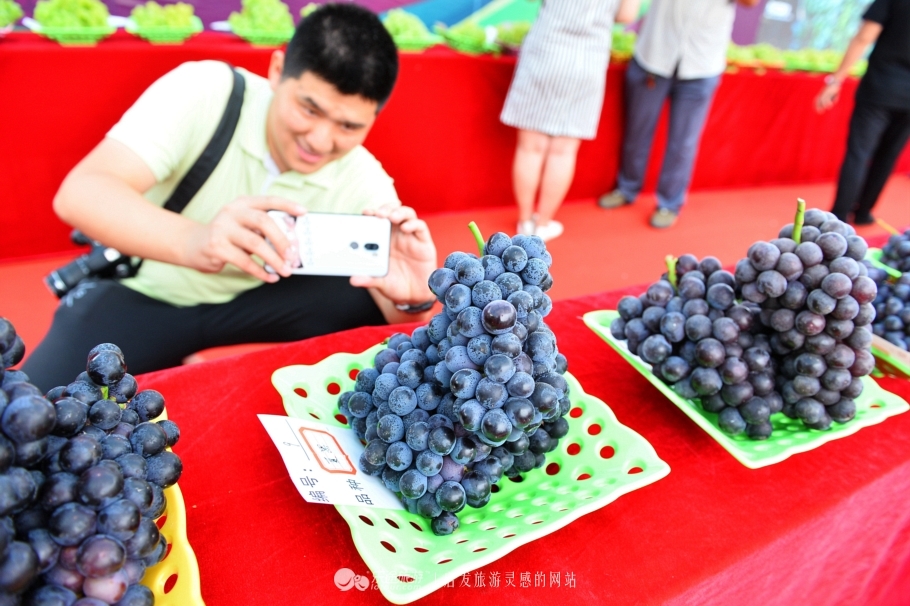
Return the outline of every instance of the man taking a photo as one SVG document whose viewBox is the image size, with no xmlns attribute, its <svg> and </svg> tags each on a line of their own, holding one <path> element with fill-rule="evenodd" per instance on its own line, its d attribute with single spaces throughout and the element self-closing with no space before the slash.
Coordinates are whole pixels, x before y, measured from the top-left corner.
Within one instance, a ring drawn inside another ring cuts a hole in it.
<svg viewBox="0 0 910 606">
<path fill-rule="evenodd" d="M 426 281 L 436 265 L 435 248 L 426 224 L 400 203 L 390 178 L 362 144 L 394 86 L 399 62 L 393 41 L 375 14 L 354 5 L 326 5 L 302 20 L 286 50 L 273 53 L 267 79 L 212 61 L 185 63 L 156 81 L 64 181 L 53 203 L 58 216 L 90 237 L 144 261 L 135 276 L 124 280 L 94 279 L 83 281 L 61 301 L 50 331 L 22 367 L 34 383 L 45 389 L 70 382 L 84 368 L 86 352 L 99 342 L 115 342 L 126 352 L 132 374 L 178 365 L 188 355 L 204 348 L 240 343 L 291 341 L 363 325 L 425 320 L 434 300 Z M 308 211 L 376 215 L 392 222 L 391 255 L 388 274 L 382 278 L 290 275 L 287 238 L 266 213 L 276 209 L 298 217 Z M 243 101 L 236 127 L 216 167 L 180 213 L 162 208 L 187 183 L 182 183 L 230 114 L 232 96 Z M 278 276 L 265 271 L 263 263 L 277 269 Z"/>
</svg>

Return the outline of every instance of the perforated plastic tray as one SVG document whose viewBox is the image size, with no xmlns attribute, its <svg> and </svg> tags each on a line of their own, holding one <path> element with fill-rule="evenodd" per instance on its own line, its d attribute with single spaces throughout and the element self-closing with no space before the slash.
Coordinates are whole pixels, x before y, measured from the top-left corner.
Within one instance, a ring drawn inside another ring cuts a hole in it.
<svg viewBox="0 0 910 606">
<path fill-rule="evenodd" d="M 125 27 L 126 31 L 148 41 L 153 44 L 179 44 L 195 34 L 201 32 L 204 28 L 202 21 L 195 14 L 191 19 L 191 26 L 183 28 L 177 28 L 168 26 L 164 27 L 140 27 L 131 18 Z"/>
<path fill-rule="evenodd" d="M 247 30 L 230 30 L 234 33 L 254 46 L 261 47 L 275 47 L 284 45 L 290 40 L 294 32 L 294 28 L 286 31 L 269 31 Z"/>
<path fill-rule="evenodd" d="M 636 489 L 647 485 L 669 474 L 669 467 L 642 436 L 618 422 L 607 404 L 585 393 L 575 378 L 566 373 L 572 407 L 567 417 L 570 429 L 556 451 L 547 454 L 547 467 L 529 472 L 520 483 L 503 478 L 486 508 L 467 508 L 458 514 L 462 526 L 449 537 L 434 536 L 427 520 L 404 511 L 365 507 L 335 506 L 350 527 L 354 542 L 385 598 L 400 605 L 421 598 L 470 571 L 490 563 L 523 545 L 550 533 Z M 385 346 L 379 345 L 359 354 L 337 353 L 314 365 L 284 367 L 274 372 L 271 380 L 283 399 L 288 416 L 316 419 L 330 425 L 345 426 L 338 418 L 337 393 L 353 389 L 356 372 L 371 365 L 376 352 Z"/>
<path fill-rule="evenodd" d="M 770 439 L 760 441 L 752 440 L 745 436 L 730 436 L 721 430 L 717 422 L 717 414 L 704 411 L 695 401 L 682 398 L 652 373 L 651 366 L 630 352 L 625 342 L 616 340 L 609 331 L 610 324 L 619 314 L 615 310 L 588 312 L 583 318 L 585 324 L 610 345 L 672 402 L 701 427 L 725 449 L 746 467 L 758 468 L 780 462 L 794 454 L 811 450 L 831 441 L 853 434 L 861 429 L 881 422 L 888 417 L 910 410 L 910 405 L 898 396 L 884 390 L 871 378 L 863 377 L 864 391 L 856 401 L 857 413 L 853 420 L 845 424 L 834 423 L 828 431 L 811 430 L 805 427 L 801 421 L 788 418 L 780 412 L 772 416 L 771 420 L 774 430 Z"/>
</svg>

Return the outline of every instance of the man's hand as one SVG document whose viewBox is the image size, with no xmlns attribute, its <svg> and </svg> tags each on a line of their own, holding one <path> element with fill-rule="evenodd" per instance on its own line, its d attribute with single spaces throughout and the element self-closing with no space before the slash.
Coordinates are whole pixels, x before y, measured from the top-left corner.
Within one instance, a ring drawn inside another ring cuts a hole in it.
<svg viewBox="0 0 910 606">
<path fill-rule="evenodd" d="M 202 272 L 211 273 L 220 272 L 228 262 L 264 282 L 275 283 L 280 277 L 268 272 L 251 258 L 255 255 L 273 268 L 283 277 L 288 277 L 291 273 L 285 257 L 288 252 L 288 242 L 283 232 L 267 214 L 268 210 L 281 210 L 293 216 L 300 216 L 306 213 L 304 208 L 286 199 L 266 196 L 239 197 L 222 208 L 209 224 L 200 225 L 192 232 L 185 249 L 185 265 Z"/>
<path fill-rule="evenodd" d="M 378 209 L 366 211 L 362 214 L 386 218 L 392 222 L 389 271 L 385 277 L 377 278 L 356 275 L 350 279 L 350 283 L 355 286 L 373 289 L 379 294 L 393 303 L 405 303 L 416 304 L 425 302 L 434 297 L 427 286 L 428 278 L 436 267 L 436 250 L 426 223 L 418 218 L 413 208 L 384 206 Z"/>
<path fill-rule="evenodd" d="M 815 99 L 815 109 L 820 114 L 832 108 L 838 100 L 841 88 L 840 82 L 833 82 L 830 84 L 827 83 Z"/>
</svg>

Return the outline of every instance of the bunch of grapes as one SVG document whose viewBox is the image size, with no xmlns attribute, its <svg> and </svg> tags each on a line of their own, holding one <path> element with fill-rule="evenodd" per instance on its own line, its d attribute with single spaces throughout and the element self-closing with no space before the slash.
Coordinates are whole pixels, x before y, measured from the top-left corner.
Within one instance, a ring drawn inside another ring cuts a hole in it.
<svg viewBox="0 0 910 606">
<path fill-rule="evenodd" d="M 293 18 L 287 5 L 279 0 L 242 0 L 242 12 L 232 12 L 228 20 L 233 32 L 288 32 L 289 36 L 293 33 L 294 27 Z"/>
<path fill-rule="evenodd" d="M 876 313 L 876 320 L 872 327 L 873 334 L 883 338 L 898 347 L 906 351 L 910 349 L 910 273 L 905 273 L 893 283 L 885 281 L 884 277 L 878 282 L 879 286 L 878 295 L 873 302 Z M 878 269 L 883 276 L 884 271 Z"/>
<path fill-rule="evenodd" d="M 409 511 L 432 520 L 431 527 L 436 535 L 448 535 L 458 528 L 457 512 L 468 506 L 479 508 L 488 504 L 494 486 L 504 476 L 513 477 L 544 465 L 546 453 L 556 449 L 559 439 L 567 435 L 568 387 L 564 377 L 567 361 L 557 350 L 555 337 L 543 320 L 553 307 L 545 292 L 553 285 L 549 270 L 551 259 L 541 238 L 509 235 L 499 232 L 485 243 L 482 257 L 455 251 L 430 277 L 428 286 L 445 308 L 426 325 L 415 329 L 410 336 L 399 333 L 389 339 L 387 348 L 375 355 L 374 366 L 358 373 L 354 391 L 341 394 L 338 407 L 366 446 L 359 465 L 365 472 L 381 477 L 387 487 L 400 495 Z"/>
<path fill-rule="evenodd" d="M 882 249 L 882 254 L 881 261 L 885 264 L 904 273 L 910 273 L 910 229 L 908 229 L 901 235 L 893 235 Z"/>
<path fill-rule="evenodd" d="M 163 28 L 184 29 L 192 27 L 192 18 L 194 14 L 194 6 L 183 2 L 161 6 L 153 0 L 141 5 L 136 6 L 131 12 L 131 18 L 139 28 Z"/>
<path fill-rule="evenodd" d="M 497 41 L 505 45 L 513 48 L 517 48 L 521 46 L 531 27 L 531 23 L 523 21 L 517 22 L 506 22 L 496 26 L 497 32 Z"/>
<path fill-rule="evenodd" d="M 0 0 L 0 27 L 5 27 L 13 24 L 23 16 L 23 12 L 20 5 L 13 0 Z"/>
<path fill-rule="evenodd" d="M 862 392 L 861 377 L 870 373 L 875 363 L 870 352 L 877 286 L 862 262 L 868 247 L 852 228 L 827 212 L 804 209 L 801 201 L 796 225 L 786 225 L 775 240 L 753 244 L 732 275 L 721 269 L 718 260 L 710 256 L 699 262 L 687 254 L 671 265 L 668 274 L 639 297 L 623 297 L 618 306 L 619 316 L 610 327 L 615 339 L 627 340 L 630 351 L 652 365 L 654 373 L 684 398 L 699 398 L 704 410 L 718 414 L 719 427 L 733 436 L 744 432 L 752 439 L 767 439 L 772 433 L 771 415 L 780 411 L 814 429 L 827 430 L 833 421 L 844 423 L 855 417 L 855 400 Z"/>
<path fill-rule="evenodd" d="M 139 584 L 147 567 L 159 563 L 168 547 L 154 520 L 164 513 L 167 505 L 163 489 L 176 483 L 183 470 L 178 456 L 165 449 L 179 440 L 179 429 L 171 420 L 153 421 L 164 409 L 164 398 L 155 390 L 138 391 L 136 380 L 127 372 L 122 353 L 114 344 L 101 344 L 88 354 L 87 369 L 68 385 L 56 387 L 43 396 L 23 372 L 9 369 L 25 352 L 10 322 L 0 317 L 0 350 L 4 351 L 0 407 L 0 604 L 106 606 L 149 606 L 155 602 L 151 590 Z"/>
<path fill-rule="evenodd" d="M 751 333 L 756 321 L 757 309 L 754 305 L 735 303 L 735 275 L 722 269 L 718 258 L 708 256 L 700 262 L 692 255 L 683 255 L 677 260 L 670 260 L 671 270 L 665 278 L 653 284 L 639 297 L 627 296 L 620 300 L 618 308 L 620 316 L 609 327 L 614 338 L 627 341 L 630 351 L 652 365 L 654 373 L 684 398 L 699 399 L 704 410 L 719 414 L 719 424 L 727 433 L 736 434 L 746 431 L 751 438 L 762 439 L 771 435 L 770 415 L 781 410 L 783 401 L 774 391 L 773 368 L 767 339 L 757 338 Z"/>
<path fill-rule="evenodd" d="M 419 17 L 401 9 L 391 9 L 382 22 L 398 46 L 402 42 L 407 42 L 429 38 L 431 35 L 427 27 Z"/>
<path fill-rule="evenodd" d="M 868 248 L 864 239 L 856 235 L 852 227 L 826 212 L 814 209 L 804 212 L 802 225 L 787 224 L 773 242 L 757 242 L 750 247 L 747 258 L 739 262 L 736 273 L 743 298 L 761 305 L 760 324 L 769 331 L 771 349 L 779 363 L 776 385 L 784 400 L 783 413 L 792 418 L 800 418 L 809 428 L 827 430 L 833 421 L 844 423 L 855 417 L 855 399 L 862 391 L 861 377 L 871 373 L 875 362 L 870 350 L 872 333 L 869 327 L 876 315 L 872 302 L 878 289 L 862 263 Z"/>
<path fill-rule="evenodd" d="M 35 18 L 44 28 L 89 28 L 106 27 L 109 14 L 107 6 L 99 0 L 38 0 L 34 12 Z"/>
</svg>

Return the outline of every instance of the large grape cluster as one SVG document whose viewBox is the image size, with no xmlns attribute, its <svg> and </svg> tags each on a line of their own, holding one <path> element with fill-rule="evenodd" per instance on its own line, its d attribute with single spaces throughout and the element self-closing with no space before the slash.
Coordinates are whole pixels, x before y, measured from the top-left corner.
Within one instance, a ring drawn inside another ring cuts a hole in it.
<svg viewBox="0 0 910 606">
<path fill-rule="evenodd" d="M 886 244 L 882 249 L 882 254 L 881 261 L 887 265 L 904 273 L 910 273 L 910 229 L 906 229 L 903 234 L 898 234 L 891 236 Z"/>
<path fill-rule="evenodd" d="M 177 482 L 183 467 L 178 457 L 167 449 L 179 440 L 179 429 L 172 421 L 153 421 L 164 409 L 164 398 L 155 390 L 138 391 L 137 381 L 127 372 L 122 353 L 114 344 L 102 344 L 90 350 L 86 370 L 67 386 L 56 387 L 43 396 L 23 372 L 9 369 L 25 353 L 11 324 L 0 317 L 0 351 L 4 351 L 0 403 L 0 595 L 0 604 L 87 606 L 149 606 L 155 602 L 151 590 L 139 584 L 147 567 L 158 563 L 166 554 L 167 544 L 154 521 L 165 512 L 167 504 L 163 489 Z"/>
<path fill-rule="evenodd" d="M 430 277 L 428 286 L 445 308 L 426 325 L 415 329 L 410 337 L 401 333 L 391 336 L 386 347 L 375 356 L 374 367 L 359 371 L 354 391 L 341 394 L 338 407 L 366 446 L 359 465 L 369 474 L 381 476 L 386 486 L 400 495 L 408 510 L 431 520 L 432 530 L 439 535 L 449 534 L 459 527 L 456 513 L 466 506 L 477 508 L 487 505 L 495 486 L 503 476 L 513 477 L 544 465 L 546 453 L 554 450 L 569 428 L 564 416 L 569 410 L 565 357 L 558 353 L 555 336 L 543 321 L 553 306 L 546 292 L 552 285 L 550 273 L 551 258 L 540 237 L 510 236 L 497 232 L 486 242 L 482 257 L 455 251 Z"/>
<path fill-rule="evenodd" d="M 68 28 L 106 27 L 109 13 L 107 6 L 99 0 L 39 0 L 35 7 L 35 18 L 43 27 Z"/>
<path fill-rule="evenodd" d="M 24 15 L 20 5 L 13 0 L 0 0 L 0 28 L 8 26 L 16 22 Z"/>
<path fill-rule="evenodd" d="M 639 297 L 628 296 L 619 301 L 619 316 L 610 326 L 614 338 L 628 341 L 630 351 L 652 365 L 655 374 L 685 398 L 699 398 L 705 410 L 719 414 L 720 426 L 730 433 L 747 432 L 753 438 L 767 437 L 771 434 L 770 415 L 781 410 L 783 401 L 775 391 L 767 338 L 756 338 L 753 334 L 757 311 L 754 305 L 737 303 L 735 295 L 736 281 L 734 275 L 722 268 L 718 258 L 708 256 L 699 262 L 693 255 L 683 255 L 675 263 L 677 288 L 666 278 L 652 285 Z"/>
<path fill-rule="evenodd" d="M 153 0 L 137 6 L 131 11 L 131 17 L 138 28 L 168 28 L 179 29 L 192 27 L 193 22 L 194 8 L 191 4 L 180 2 L 173 4 L 161 5 Z"/>
<path fill-rule="evenodd" d="M 862 262 L 868 247 L 850 226 L 823 211 L 811 210 L 798 214 L 803 223 L 795 240 L 793 223 L 784 227 L 775 241 L 754 243 L 731 275 L 711 256 L 698 263 L 689 254 L 680 258 L 673 268 L 678 280 L 676 289 L 668 279 L 655 283 L 640 297 L 625 297 L 619 304 L 620 317 L 610 326 L 614 338 L 626 340 L 631 351 L 653 366 L 655 374 L 685 398 L 699 398 L 704 410 L 718 414 L 719 427 L 733 436 L 744 432 L 752 439 L 767 439 L 773 431 L 770 416 L 779 411 L 813 429 L 827 430 L 833 421 L 844 423 L 855 417 L 855 400 L 862 392 L 861 377 L 870 373 L 875 364 L 870 350 L 877 286 Z"/>
<path fill-rule="evenodd" d="M 878 289 L 878 294 L 873 303 L 876 313 L 876 320 L 872 327 L 873 334 L 883 338 L 894 345 L 906 351 L 910 349 L 910 272 L 903 273 L 901 277 L 894 281 L 890 280 L 884 271 L 876 268 L 869 268 L 869 274 L 871 278 L 874 274 Z"/>
<path fill-rule="evenodd" d="M 242 11 L 230 13 L 228 20 L 233 32 L 293 32 L 294 26 L 293 18 L 287 5 L 279 0 L 242 0 Z"/>
</svg>

